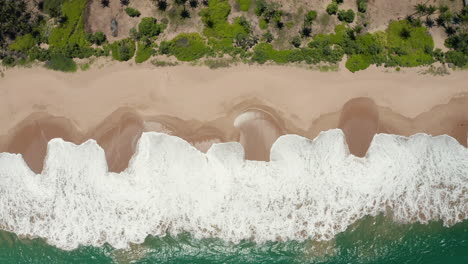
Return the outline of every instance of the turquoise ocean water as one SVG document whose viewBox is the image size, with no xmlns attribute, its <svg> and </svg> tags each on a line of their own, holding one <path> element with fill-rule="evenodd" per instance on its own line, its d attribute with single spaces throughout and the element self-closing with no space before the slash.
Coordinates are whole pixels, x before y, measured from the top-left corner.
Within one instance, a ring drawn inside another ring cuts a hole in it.
<svg viewBox="0 0 468 264">
<path fill-rule="evenodd" d="M 133 245 L 126 249 L 115 249 L 110 246 L 94 247 L 83 247 L 70 251 L 65 251 L 49 245 L 42 239 L 19 238 L 15 234 L 3 231 L 0 232 L 0 263 L 400 263 L 468 263 L 468 219 L 450 227 L 445 227 L 439 222 L 404 224 L 395 222 L 388 217 L 380 215 L 376 217 L 365 217 L 349 227 L 345 232 L 339 234 L 332 240 L 324 242 L 310 241 L 293 241 L 271 242 L 259 244 L 249 241 L 243 241 L 238 244 L 228 243 L 216 238 L 208 239 L 195 239 L 187 233 L 174 236 L 168 235 L 164 237 L 148 237 L 143 244 Z"/>
</svg>

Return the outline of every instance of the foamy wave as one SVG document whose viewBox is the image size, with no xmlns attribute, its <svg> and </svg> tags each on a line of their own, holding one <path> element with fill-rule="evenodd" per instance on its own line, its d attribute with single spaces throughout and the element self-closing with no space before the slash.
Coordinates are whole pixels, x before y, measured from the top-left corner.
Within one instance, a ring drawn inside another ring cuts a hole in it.
<svg viewBox="0 0 468 264">
<path fill-rule="evenodd" d="M 295 135 L 284 135 L 276 141 L 271 150 L 271 162 L 245 161 L 243 147 L 238 143 L 214 144 L 205 155 L 180 138 L 158 133 L 144 133 L 127 170 L 119 174 L 108 172 L 104 151 L 92 139 L 79 146 L 57 139 L 50 140 L 43 174 L 36 175 L 27 166 L 21 156 L 7 153 L 0 154 L 0 227 L 18 234 L 43 237 L 50 243 L 64 249 L 73 249 L 80 245 L 102 245 L 105 241 L 118 248 L 126 247 L 130 242 L 141 243 L 148 234 L 157 235 L 187 231 L 199 238 L 216 236 L 234 242 L 244 239 L 253 239 L 259 242 L 280 239 L 329 239 L 355 221 L 367 214 L 373 215 L 390 210 L 397 221 L 426 221 L 440 218 L 448 225 L 464 220 L 468 214 L 468 150 L 449 136 L 433 137 L 420 133 L 409 138 L 384 134 L 376 135 L 365 159 L 350 155 L 341 129 L 321 133 L 314 141 Z"/>
</svg>

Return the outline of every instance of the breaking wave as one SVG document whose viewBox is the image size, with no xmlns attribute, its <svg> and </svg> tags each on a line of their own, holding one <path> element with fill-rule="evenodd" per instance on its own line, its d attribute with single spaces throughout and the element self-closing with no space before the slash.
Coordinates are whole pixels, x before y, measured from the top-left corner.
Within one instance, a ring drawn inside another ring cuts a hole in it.
<svg viewBox="0 0 468 264">
<path fill-rule="evenodd" d="M 56 139 L 50 140 L 42 174 L 33 173 L 19 154 L 0 153 L 0 228 L 22 235 L 43 237 L 51 244 L 64 249 L 73 249 L 81 245 L 99 246 L 106 242 L 117 248 L 127 247 L 129 243 L 142 243 L 148 235 L 163 236 L 167 233 L 191 232 L 196 238 L 218 237 L 228 241 L 238 242 L 243 239 L 252 239 L 258 242 L 273 240 L 301 240 L 311 237 L 318 240 L 330 239 L 361 217 L 386 212 L 397 221 L 409 222 L 441 219 L 448 226 L 468 218 L 468 149 L 449 136 L 432 137 L 421 133 L 410 137 L 382 134 L 375 136 L 365 158 L 359 158 L 350 154 L 342 131 L 337 129 L 321 133 L 316 139 L 311 140 L 295 135 L 283 135 L 272 145 L 270 162 L 244 160 L 244 148 L 238 143 L 214 144 L 205 155 L 180 138 L 160 133 L 144 133 L 138 143 L 136 151 L 127 169 L 121 173 L 108 172 L 104 150 L 91 140 L 79 145 Z"/>
</svg>

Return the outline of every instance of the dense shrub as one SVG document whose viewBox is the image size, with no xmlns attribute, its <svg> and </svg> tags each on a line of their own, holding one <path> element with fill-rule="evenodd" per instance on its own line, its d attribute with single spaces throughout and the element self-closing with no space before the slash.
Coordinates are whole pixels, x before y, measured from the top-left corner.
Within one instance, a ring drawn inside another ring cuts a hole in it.
<svg viewBox="0 0 468 264">
<path fill-rule="evenodd" d="M 326 9 L 326 12 L 330 15 L 336 14 L 338 11 L 338 5 L 337 3 L 333 1 L 333 2 L 328 5 Z"/>
<path fill-rule="evenodd" d="M 133 57 L 135 53 L 135 42 L 131 39 L 129 38 L 114 42 L 111 46 L 112 56 L 115 60 L 122 61 L 127 61 Z"/>
<path fill-rule="evenodd" d="M 21 52 L 26 52 L 37 44 L 36 39 L 30 34 L 26 34 L 26 35 L 19 37 L 9 46 L 10 50 Z"/>
<path fill-rule="evenodd" d="M 59 49 L 63 49 L 69 46 L 76 45 L 80 47 L 87 47 L 91 44 L 86 40 L 86 35 L 84 29 L 84 16 L 87 0 L 71 0 L 63 2 L 62 7 L 62 12 L 68 19 L 62 26 L 54 28 L 51 33 L 48 42 L 51 47 Z"/>
<path fill-rule="evenodd" d="M 95 32 L 94 34 L 90 33 L 86 34 L 86 38 L 90 43 L 95 44 L 99 46 L 106 42 L 107 40 L 107 39 L 106 35 L 102 32 Z"/>
<path fill-rule="evenodd" d="M 468 55 L 463 53 L 464 52 L 456 51 L 449 51 L 445 54 L 446 62 L 452 63 L 456 66 L 460 67 L 464 67 L 468 65 Z"/>
<path fill-rule="evenodd" d="M 37 20 L 34 20 L 32 15 L 23 0 L 0 0 L 0 49 L 5 48 L 9 41 L 10 40 L 14 40 L 18 36 L 24 35 L 32 32 L 32 30 L 37 24 Z"/>
<path fill-rule="evenodd" d="M 354 21 L 355 15 L 354 11 L 350 9 L 346 10 L 340 10 L 338 13 L 338 18 L 340 21 L 344 21 L 348 23 L 352 23 Z"/>
<path fill-rule="evenodd" d="M 155 52 L 150 45 L 146 44 L 147 43 L 138 42 L 137 49 L 135 57 L 135 62 L 137 63 L 141 63 L 149 59 Z"/>
<path fill-rule="evenodd" d="M 151 38 L 157 36 L 164 31 L 166 25 L 157 23 L 157 19 L 152 17 L 147 17 L 143 18 L 138 26 L 138 30 L 141 38 L 143 35 L 144 37 Z"/>
<path fill-rule="evenodd" d="M 365 13 L 367 10 L 367 0 L 357 0 L 358 11 L 362 13 Z"/>
<path fill-rule="evenodd" d="M 205 43 L 205 40 L 197 33 L 184 33 L 180 34 L 170 41 L 169 53 L 175 56 L 178 60 L 185 61 L 192 61 L 201 58 L 207 54 L 209 50 Z"/>
<path fill-rule="evenodd" d="M 362 54 L 357 54 L 355 55 L 351 55 L 346 62 L 345 66 L 346 66 L 347 69 L 354 73 L 354 72 L 368 68 L 370 65 L 371 61 L 370 57 Z"/>
<path fill-rule="evenodd" d="M 65 0 L 44 0 L 43 4 L 43 8 L 44 12 L 48 14 L 52 17 L 57 17 L 61 15 L 61 6 L 64 1 Z"/>
<path fill-rule="evenodd" d="M 309 11 L 305 16 L 305 22 L 310 24 L 311 23 L 317 18 L 317 12 L 313 10 Z"/>
<path fill-rule="evenodd" d="M 260 29 L 267 29 L 268 27 L 268 22 L 264 19 L 260 19 L 259 24 Z"/>
<path fill-rule="evenodd" d="M 464 53 L 468 55 L 468 33 L 459 33 L 461 34 L 451 36 L 445 40 L 445 46 Z"/>
<path fill-rule="evenodd" d="M 126 9 L 125 7 L 125 12 L 131 17 L 139 17 L 141 14 L 138 10 L 133 8 L 127 7 Z"/>
<path fill-rule="evenodd" d="M 251 3 L 251 0 L 236 0 L 236 1 L 239 5 L 239 9 L 242 11 L 249 11 Z"/>
<path fill-rule="evenodd" d="M 48 69 L 56 70 L 57 71 L 70 72 L 74 72 L 77 70 L 77 66 L 73 59 L 69 58 L 62 54 L 53 54 L 50 59 L 45 65 Z"/>
</svg>

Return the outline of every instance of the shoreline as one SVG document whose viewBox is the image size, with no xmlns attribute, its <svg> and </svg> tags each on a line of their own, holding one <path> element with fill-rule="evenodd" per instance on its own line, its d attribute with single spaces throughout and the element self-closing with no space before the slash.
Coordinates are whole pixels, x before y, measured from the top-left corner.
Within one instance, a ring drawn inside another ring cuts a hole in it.
<svg viewBox="0 0 468 264">
<path fill-rule="evenodd" d="M 113 64 L 105 68 L 70 74 L 55 72 L 39 68 L 9 70 L 4 78 L 0 78 L 0 152 L 22 153 L 26 161 L 35 172 L 40 172 L 48 140 L 56 136 L 78 144 L 92 137 L 105 149 L 110 170 L 118 172 L 126 168 L 137 141 L 142 132 L 151 131 L 163 132 L 181 137 L 205 152 L 213 142 L 239 141 L 244 145 L 247 159 L 268 160 L 271 144 L 282 134 L 295 134 L 314 139 L 320 131 L 338 128 L 344 130 L 351 153 L 358 156 L 364 156 L 375 133 L 386 133 L 407 136 L 420 132 L 435 135 L 447 134 L 457 139 L 460 144 L 467 146 L 468 126 L 460 126 L 468 122 L 468 87 L 465 82 L 468 76 L 467 72 L 454 72 L 447 77 L 419 75 L 414 71 L 399 73 L 387 73 L 375 68 L 353 74 L 345 71 L 333 72 L 318 72 L 285 66 L 236 66 L 224 69 L 211 70 L 207 68 L 188 66 L 178 66 L 167 68 L 150 68 L 146 65 Z"/>
</svg>

